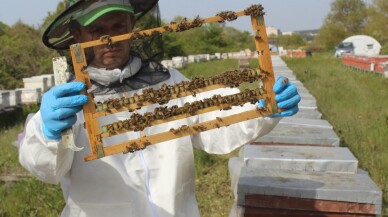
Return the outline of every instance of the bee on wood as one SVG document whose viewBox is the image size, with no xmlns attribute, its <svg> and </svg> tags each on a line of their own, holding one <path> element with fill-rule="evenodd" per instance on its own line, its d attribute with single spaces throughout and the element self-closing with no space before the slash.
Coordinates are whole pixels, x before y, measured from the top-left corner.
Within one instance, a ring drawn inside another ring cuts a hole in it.
<svg viewBox="0 0 388 217">
<path fill-rule="evenodd" d="M 186 125 L 182 125 L 182 126 L 178 128 L 178 131 L 185 131 L 189 129 L 190 128 Z"/>
<path fill-rule="evenodd" d="M 201 125 L 197 126 L 193 126 L 193 129 L 199 132 L 206 131 L 207 129 L 205 126 Z"/>
<path fill-rule="evenodd" d="M 97 142 L 102 143 L 102 139 L 101 135 L 96 135 L 96 137 L 95 137 Z"/>
<path fill-rule="evenodd" d="M 197 27 L 201 27 L 204 21 L 203 22 L 203 18 L 202 20 L 198 15 L 191 23 L 191 27 L 193 28 Z"/>
<path fill-rule="evenodd" d="M 253 5 L 250 7 L 244 10 L 244 14 L 247 15 L 254 16 L 256 17 L 265 15 L 264 9 L 262 5 L 258 4 L 260 5 Z"/>
<path fill-rule="evenodd" d="M 168 130 L 174 134 L 178 134 L 179 132 L 179 131 L 173 128 L 170 128 L 170 130 Z"/>
<path fill-rule="evenodd" d="M 123 151 L 123 154 L 132 153 L 136 151 L 137 143 L 133 142 L 134 143 L 131 143 L 127 146 L 125 147 L 126 151 Z"/>
<path fill-rule="evenodd" d="M 163 29 L 167 32 L 171 32 L 174 30 L 169 26 L 164 26 Z"/>
<path fill-rule="evenodd" d="M 186 19 L 188 18 L 183 18 L 177 25 L 176 32 L 181 32 L 189 29 L 190 28 L 190 24 L 188 20 Z"/>
<path fill-rule="evenodd" d="M 221 23 L 225 22 L 225 20 L 228 21 L 232 21 L 237 19 L 237 14 L 235 12 L 229 11 L 223 11 L 225 12 L 221 12 L 215 15 L 218 16 L 222 18 L 222 21 L 218 21 Z"/>
<path fill-rule="evenodd" d="M 152 145 L 152 143 L 148 141 L 145 141 L 143 144 L 143 148 L 144 150 L 147 146 Z"/>
</svg>

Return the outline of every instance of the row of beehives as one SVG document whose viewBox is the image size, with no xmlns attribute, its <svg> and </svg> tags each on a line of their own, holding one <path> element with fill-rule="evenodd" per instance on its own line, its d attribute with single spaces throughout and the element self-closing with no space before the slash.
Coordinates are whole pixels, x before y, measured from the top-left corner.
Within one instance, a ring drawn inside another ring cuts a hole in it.
<svg viewBox="0 0 388 217">
<path fill-rule="evenodd" d="M 273 61 L 275 76 L 287 76 L 297 87 L 302 99 L 299 106 L 300 110 L 295 116 L 282 119 L 278 125 L 267 135 L 243 147 L 240 151 L 239 157 L 231 158 L 229 164 L 232 187 L 236 201 L 229 217 L 256 216 L 376 216 L 381 215 L 382 203 L 382 192 L 371 179 L 367 172 L 358 168 L 358 161 L 347 147 L 339 147 L 340 141 L 329 121 L 321 119 L 322 114 L 318 110 L 315 99 L 278 56 L 273 56 Z"/>
<path fill-rule="evenodd" d="M 16 107 L 20 106 L 24 104 L 30 104 L 39 103 L 41 99 L 42 94 L 54 85 L 54 74 L 46 74 L 44 75 L 35 76 L 27 78 L 23 78 L 24 88 L 20 88 L 13 90 L 0 90 L 0 112 L 5 111 L 11 110 Z M 172 60 L 167 60 L 161 61 L 163 65 L 168 68 L 182 68 L 191 63 L 209 61 L 217 59 L 240 58 L 240 57 L 251 56 L 252 52 L 247 49 L 239 52 L 221 53 L 216 53 L 212 55 L 206 54 L 190 55 L 186 57 L 173 57 Z"/>
<path fill-rule="evenodd" d="M 24 104 L 32 104 L 39 103 L 41 99 L 42 93 L 46 92 L 49 89 L 54 85 L 54 74 L 46 74 L 44 75 L 35 76 L 27 78 L 23 78 L 24 88 L 20 88 L 13 90 L 1 90 L 0 103 L 1 101 L 0 108 L 0 112 L 5 111 L 11 110 L 15 108 Z"/>
<path fill-rule="evenodd" d="M 184 56 L 180 56 L 174 57 L 170 60 L 163 60 L 161 63 L 167 68 L 174 68 L 178 69 L 186 67 L 188 64 L 200 62 L 205 62 L 214 60 L 227 59 L 238 59 L 242 57 L 257 57 L 257 54 L 248 49 L 246 49 L 239 52 L 220 53 L 208 54 L 201 54 Z"/>
</svg>

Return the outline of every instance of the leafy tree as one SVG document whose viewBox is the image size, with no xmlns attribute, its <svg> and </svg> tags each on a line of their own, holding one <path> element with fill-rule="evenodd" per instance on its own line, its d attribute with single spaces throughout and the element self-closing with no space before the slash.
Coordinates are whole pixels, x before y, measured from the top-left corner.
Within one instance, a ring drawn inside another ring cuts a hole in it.
<svg viewBox="0 0 388 217">
<path fill-rule="evenodd" d="M 232 27 L 226 27 L 224 23 L 211 23 L 209 24 L 205 24 L 201 27 L 178 33 L 163 34 L 165 51 L 165 58 L 170 58 L 174 56 L 180 56 L 184 55 L 207 53 L 226 52 L 237 51 L 248 48 L 252 50 L 255 48 L 253 37 L 249 32 L 242 32 Z M 180 23 L 184 17 L 178 16 L 173 19 L 173 22 Z"/>
<path fill-rule="evenodd" d="M 291 35 L 284 35 L 278 36 L 277 43 L 278 46 L 282 46 L 286 49 L 296 49 L 307 44 L 303 37 L 299 34 L 293 34 Z"/>
<path fill-rule="evenodd" d="M 369 7 L 368 14 L 368 22 L 365 28 L 365 33 L 373 37 L 381 43 L 388 46 L 388 24 L 387 26 L 388 20 L 388 1 L 384 0 L 374 0 L 372 5 Z"/>
<path fill-rule="evenodd" d="M 339 44 L 339 42 L 340 42 L 349 36 L 340 26 L 336 25 L 324 25 L 320 30 L 315 42 L 316 42 L 316 44 L 320 45 L 327 50 L 329 50 L 333 48 Z"/>
<path fill-rule="evenodd" d="M 247 48 L 251 50 L 256 50 L 255 46 L 254 39 L 253 35 L 247 31 L 242 32 L 232 27 L 225 27 L 224 30 L 225 37 L 225 41 L 228 45 L 226 49 L 228 50 L 224 50 L 224 52 L 231 51 L 238 51 Z"/>
<path fill-rule="evenodd" d="M 185 55 L 185 53 L 183 49 L 183 45 L 181 41 L 178 38 L 177 34 L 173 33 L 165 33 L 163 34 L 164 50 L 164 58 L 166 59 L 170 59 L 175 56 L 180 56 Z"/>
<path fill-rule="evenodd" d="M 20 22 L 18 22 L 11 27 L 6 29 L 5 33 L 0 36 L 0 42 L 2 45 L 0 48 L 0 55 L 1 75 L 0 84 L 7 89 L 12 89 L 18 87 L 22 87 L 22 78 L 42 74 L 51 73 L 51 58 L 54 53 L 45 47 L 41 41 L 41 33 L 32 27 Z"/>
<path fill-rule="evenodd" d="M 367 21 L 367 8 L 365 3 L 361 0 L 335 0 L 331 5 L 331 12 L 327 16 L 317 38 L 317 42 L 321 44 L 328 49 L 332 48 L 345 38 L 349 36 L 362 33 Z"/>
<path fill-rule="evenodd" d="M 8 26 L 0 21 L 0 36 L 4 35 L 8 30 L 10 28 Z"/>
</svg>

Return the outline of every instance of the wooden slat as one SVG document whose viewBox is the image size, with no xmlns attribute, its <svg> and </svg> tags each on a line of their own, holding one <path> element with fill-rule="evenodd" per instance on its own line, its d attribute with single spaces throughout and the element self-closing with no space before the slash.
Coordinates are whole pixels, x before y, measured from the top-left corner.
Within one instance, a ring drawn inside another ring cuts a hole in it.
<svg viewBox="0 0 388 217">
<path fill-rule="evenodd" d="M 264 20 L 264 16 L 257 17 L 251 16 L 252 27 L 255 32 L 256 30 L 255 42 L 256 48 L 259 55 L 258 58 L 259 64 L 261 69 L 269 73 L 269 76 L 267 76 L 265 81 L 263 84 L 265 89 L 267 93 L 266 100 L 270 104 L 270 108 L 272 113 L 277 113 L 277 107 L 275 103 L 276 102 L 274 98 L 275 96 L 272 89 L 275 83 L 274 78 L 274 74 L 271 56 L 269 48 L 269 43 Z"/>
<path fill-rule="evenodd" d="M 93 118 L 95 119 L 100 117 L 110 115 L 119 112 L 131 110 L 135 110 L 140 107 L 145 106 L 147 106 L 155 104 L 156 103 L 148 102 L 141 102 L 142 106 L 140 106 L 136 103 L 131 104 L 127 106 L 123 106 L 122 108 L 116 109 L 110 109 L 109 111 L 105 111 L 97 112 L 93 113 Z M 191 95 L 200 93 L 204 92 L 221 88 L 230 87 L 226 85 L 222 85 L 216 84 L 218 85 L 212 85 L 204 88 L 200 88 L 196 89 L 195 93 L 191 91 L 181 92 L 177 95 L 178 94 L 173 94 L 171 95 L 171 99 L 176 99 L 182 97 L 190 96 Z"/>
<path fill-rule="evenodd" d="M 144 147 L 162 142 L 195 134 L 217 128 L 224 127 L 240 122 L 253 119 L 270 114 L 271 113 L 268 111 L 252 110 L 237 114 L 224 117 L 188 126 L 183 130 L 178 133 L 174 133 L 170 131 L 165 132 L 145 137 L 138 139 L 128 141 L 114 145 L 106 147 L 104 149 L 105 156 L 113 155 L 119 153 L 128 153 L 128 147 Z M 97 155 L 92 155 L 85 157 L 86 161 L 97 159 Z"/>
<path fill-rule="evenodd" d="M 88 102 L 83 106 L 83 110 L 85 122 L 85 127 L 87 131 L 90 149 L 93 155 L 97 155 L 97 145 L 102 144 L 95 139 L 95 135 L 99 134 L 99 124 L 98 120 L 94 119 L 92 117 L 95 112 L 95 106 L 93 96 L 84 90 L 80 93 L 88 96 Z M 75 44 L 70 46 L 70 51 L 72 59 L 74 71 L 75 72 L 76 80 L 85 83 L 87 89 L 91 89 L 91 83 L 90 79 L 89 74 L 83 72 L 83 69 L 87 66 L 86 61 L 84 50 L 79 48 L 79 44 Z"/>
<path fill-rule="evenodd" d="M 152 32 L 156 31 L 162 33 L 166 32 L 166 29 L 169 28 L 175 31 L 177 29 L 178 25 L 179 24 L 173 24 L 165 26 L 164 26 L 141 31 L 137 32 L 140 34 L 144 34 L 148 35 L 152 34 Z M 81 46 L 82 48 L 86 48 L 100 45 L 108 43 L 106 41 L 98 39 L 93 41 L 82 43 Z M 112 43 L 120 41 L 127 40 L 131 39 L 134 33 L 130 33 L 121 35 L 118 36 L 110 37 L 110 39 Z M 211 17 L 203 19 L 203 24 L 208 23 L 224 21 L 222 20 L 224 19 L 218 16 L 213 16 L 215 17 Z M 241 12 L 236 12 L 237 17 L 244 16 L 245 16 L 245 12 L 243 11 L 239 11 Z"/>
</svg>

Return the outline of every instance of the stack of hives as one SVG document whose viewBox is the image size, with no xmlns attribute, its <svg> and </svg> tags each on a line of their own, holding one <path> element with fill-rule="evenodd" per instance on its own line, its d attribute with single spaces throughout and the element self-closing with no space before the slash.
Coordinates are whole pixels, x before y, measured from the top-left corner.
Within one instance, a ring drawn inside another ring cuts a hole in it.
<svg viewBox="0 0 388 217">
<path fill-rule="evenodd" d="M 294 76 L 281 60 L 275 57 L 273 63 L 276 74 L 286 76 L 296 84 L 301 95 L 300 111 L 296 116 L 282 119 L 278 126 L 273 129 L 269 134 L 242 148 L 238 157 L 230 159 L 229 163 L 232 185 L 236 199 L 236 203 L 231 213 L 231 217 L 238 216 L 323 216 L 327 217 L 336 216 L 377 216 L 381 214 L 382 198 L 382 193 L 366 172 L 358 169 L 358 162 L 348 148 L 338 147 L 340 141 L 329 122 L 321 119 L 321 115 L 316 106 L 314 98 Z"/>
</svg>

